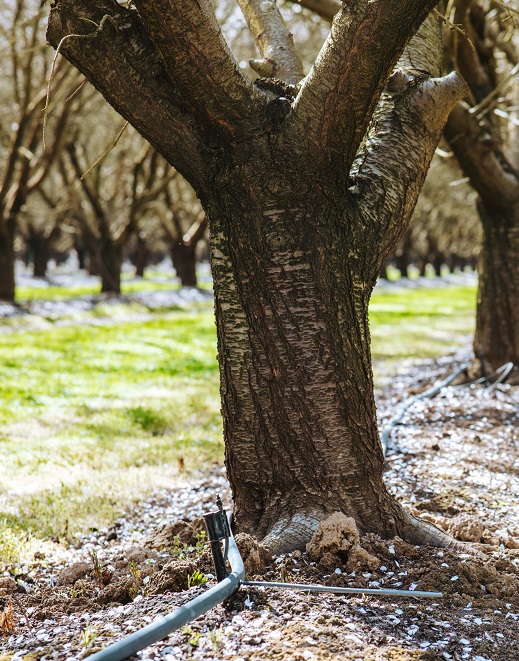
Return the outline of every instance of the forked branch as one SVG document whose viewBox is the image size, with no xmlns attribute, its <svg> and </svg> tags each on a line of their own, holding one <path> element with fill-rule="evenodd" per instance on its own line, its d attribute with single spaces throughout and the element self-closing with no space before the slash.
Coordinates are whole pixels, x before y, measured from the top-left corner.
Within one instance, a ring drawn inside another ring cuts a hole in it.
<svg viewBox="0 0 519 661">
<path fill-rule="evenodd" d="M 254 99 L 259 102 L 261 95 L 251 82 L 240 70 L 221 33 L 211 0 L 133 0 L 143 22 L 161 56 L 162 61 L 170 79 L 183 97 L 190 110 L 207 126 L 232 133 L 235 126 L 249 120 L 257 109 Z"/>
<path fill-rule="evenodd" d="M 324 159 L 338 168 L 349 170 L 365 134 L 385 83 L 407 44 L 436 3 L 435 0 L 381 0 L 370 2 L 363 0 L 344 6 L 333 20 L 331 32 L 320 53 L 312 70 L 305 80 L 295 104 L 294 116 L 300 125 L 311 126 L 313 139 L 320 144 Z"/>
</svg>

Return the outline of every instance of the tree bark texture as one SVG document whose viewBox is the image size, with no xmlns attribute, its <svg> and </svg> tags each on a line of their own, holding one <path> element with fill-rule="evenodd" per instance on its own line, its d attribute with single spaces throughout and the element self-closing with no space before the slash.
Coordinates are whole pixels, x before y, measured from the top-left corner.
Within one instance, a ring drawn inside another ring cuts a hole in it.
<svg viewBox="0 0 519 661">
<path fill-rule="evenodd" d="M 480 254 L 479 269 L 479 284 L 476 327 L 474 342 L 474 354 L 481 364 L 481 368 L 488 375 L 501 366 L 509 362 L 519 365 L 519 203 L 509 210 L 487 209 L 480 202 L 479 211 L 483 227 L 483 246 Z"/>
<path fill-rule="evenodd" d="M 371 366 L 368 309 L 370 295 L 382 264 L 404 234 L 448 113 L 466 90 L 456 74 L 438 79 L 438 24 L 428 19 L 410 45 L 413 57 L 403 51 L 435 1 L 381 0 L 344 4 L 312 71 L 297 86 L 273 78 L 250 84 L 228 58 L 206 1 L 177 3 L 136 0 L 137 13 L 108 0 L 59 0 L 50 17 L 49 39 L 56 45 L 65 34 L 86 29 L 76 14 L 101 22 L 104 11 L 114 17 L 109 31 L 79 45 L 69 38 L 62 51 L 193 185 L 206 212 L 210 234 L 227 469 L 233 492 L 237 527 L 258 536 L 273 552 L 304 547 L 321 520 L 337 509 L 354 517 L 362 530 L 389 536 L 397 534 L 415 543 L 449 544 L 448 538 L 432 525 L 415 520 L 388 494 L 382 479 L 383 456 L 378 435 Z M 126 92 L 126 83 L 132 79 L 137 44 L 160 75 L 161 95 L 150 96 L 153 80 L 140 64 L 138 86 L 144 98 Z M 276 13 L 271 24 L 285 48 L 291 46 L 286 34 L 278 32 L 280 17 Z M 295 74 L 295 58 L 288 67 L 278 61 L 279 70 Z M 265 57 L 277 59 L 276 48 L 262 48 Z M 245 3 L 257 12 L 262 10 L 262 2 Z M 398 72 L 390 72 L 401 55 Z M 198 59 L 193 56 L 195 33 Z"/>
</svg>

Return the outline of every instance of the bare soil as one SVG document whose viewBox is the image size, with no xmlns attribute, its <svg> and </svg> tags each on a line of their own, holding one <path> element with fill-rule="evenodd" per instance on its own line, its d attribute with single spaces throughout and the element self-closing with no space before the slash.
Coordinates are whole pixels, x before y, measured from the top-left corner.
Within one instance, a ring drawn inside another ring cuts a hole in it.
<svg viewBox="0 0 519 661">
<path fill-rule="evenodd" d="M 387 459 L 386 482 L 407 508 L 435 523 L 466 544 L 466 552 L 411 546 L 398 539 L 384 540 L 368 533 L 359 540 L 367 554 L 358 556 L 329 552 L 317 560 L 299 552 L 272 558 L 250 553 L 253 541 L 238 537 L 250 578 L 354 587 L 383 587 L 443 592 L 440 599 L 338 596 L 274 589 L 242 587 L 234 596 L 193 623 L 140 653 L 138 659 L 203 659 L 319 661 L 331 659 L 512 661 L 519 659 L 519 389 L 503 385 L 490 392 L 481 385 L 445 388 L 436 398 L 416 401 L 391 436 Z M 230 507 L 230 496 L 223 467 L 216 465 L 196 476 L 186 488 L 160 492 L 138 505 L 108 529 L 92 531 L 50 557 L 39 553 L 29 565 L 6 567 L 0 582 L 0 661 L 43 660 L 70 661 L 83 658 L 175 609 L 215 583 L 209 550 L 200 542 L 201 515 L 213 509 L 217 492 Z M 419 392 L 450 373 L 469 353 L 405 367 L 377 397 L 382 427 L 406 397 Z M 196 569 L 208 577 L 207 585 L 192 585 Z"/>
</svg>

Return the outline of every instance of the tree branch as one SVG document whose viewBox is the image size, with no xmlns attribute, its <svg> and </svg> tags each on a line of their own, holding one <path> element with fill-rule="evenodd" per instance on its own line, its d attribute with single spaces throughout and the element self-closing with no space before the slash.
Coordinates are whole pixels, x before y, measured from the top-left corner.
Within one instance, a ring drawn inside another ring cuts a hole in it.
<svg viewBox="0 0 519 661">
<path fill-rule="evenodd" d="M 203 179 L 205 171 L 205 161 L 202 151 L 202 142 L 192 118 L 188 113 L 186 102 L 168 79 L 167 74 L 136 12 L 125 9 L 114 0 L 58 0 L 51 10 L 47 38 L 73 65 L 79 69 L 117 111 L 135 127 L 172 165 L 196 183 Z"/>
<path fill-rule="evenodd" d="M 352 175 L 351 192 L 358 205 L 360 222 L 366 229 L 367 240 L 373 245 L 369 255 L 374 256 L 373 264 L 367 265 L 370 278 L 374 281 L 386 257 L 394 248 L 407 228 L 431 160 L 450 112 L 456 104 L 467 92 L 466 83 L 454 72 L 442 78 L 433 77 L 439 72 L 441 53 L 438 21 L 430 15 L 408 48 L 391 78 L 376 110 L 365 146 L 360 150 Z"/>
<path fill-rule="evenodd" d="M 293 39 L 278 9 L 275 1 L 269 0 L 237 0 L 262 56 L 262 60 L 250 59 L 249 63 L 252 69 L 262 77 L 277 78 L 294 85 L 300 82 L 304 75 L 302 63 L 295 49 Z"/>
<path fill-rule="evenodd" d="M 335 168 L 349 170 L 365 134 L 383 88 L 393 68 L 408 42 L 436 3 L 435 0 L 360 0 L 342 9 L 333 21 L 331 32 L 320 53 L 312 70 L 303 83 L 299 94 L 294 103 L 293 117 L 297 125 L 311 128 L 310 141 L 320 146 L 322 157 Z"/>
<path fill-rule="evenodd" d="M 466 104 L 460 102 L 450 115 L 445 128 L 444 134 L 460 165 L 465 175 L 469 177 L 472 185 L 485 203 L 498 207 L 516 204 L 519 200 L 519 174 L 506 160 L 488 129 L 482 126 Z"/>
<path fill-rule="evenodd" d="M 208 126 L 233 133 L 236 126 L 249 122 L 252 115 L 256 113 L 260 104 L 255 104 L 254 100 L 260 101 L 263 97 L 246 76 L 242 74 L 222 35 L 210 0 L 135 0 L 135 5 L 160 54 L 169 78 L 186 101 L 192 112 Z"/>
</svg>

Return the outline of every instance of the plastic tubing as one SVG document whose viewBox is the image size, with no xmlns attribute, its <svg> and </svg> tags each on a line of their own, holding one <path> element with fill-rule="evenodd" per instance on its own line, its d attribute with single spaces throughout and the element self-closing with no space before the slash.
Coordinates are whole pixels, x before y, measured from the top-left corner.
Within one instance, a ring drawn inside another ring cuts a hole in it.
<svg viewBox="0 0 519 661">
<path fill-rule="evenodd" d="M 408 399 L 402 404 L 400 406 L 394 416 L 390 419 L 381 436 L 381 443 L 384 456 L 386 455 L 388 443 L 392 430 L 400 421 L 407 409 L 419 400 L 428 397 L 432 397 L 440 392 L 445 387 L 448 385 L 460 374 L 468 367 L 469 363 L 464 363 L 449 376 L 444 380 L 440 382 L 436 385 Z"/>
<path fill-rule="evenodd" d="M 355 594 L 379 596 L 398 596 L 413 597 L 430 598 L 434 599 L 443 597 L 443 594 L 438 592 L 430 592 L 406 590 L 375 588 L 353 588 L 305 584 L 274 582 L 250 581 L 242 581 L 242 585 L 249 586 L 272 588 L 284 588 L 301 590 L 307 592 L 315 592 L 339 594 Z"/>
<path fill-rule="evenodd" d="M 223 580 L 203 594 L 184 604 L 171 613 L 139 630 L 119 641 L 88 657 L 89 661 L 123 661 L 148 646 L 158 641 L 187 624 L 220 603 L 239 589 L 241 583 L 244 578 L 244 565 L 234 539 L 232 536 L 229 540 L 228 558 L 231 566 L 231 573 Z"/>
</svg>

